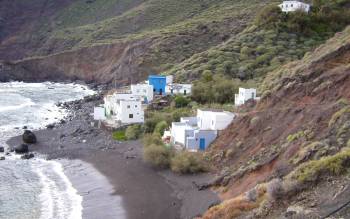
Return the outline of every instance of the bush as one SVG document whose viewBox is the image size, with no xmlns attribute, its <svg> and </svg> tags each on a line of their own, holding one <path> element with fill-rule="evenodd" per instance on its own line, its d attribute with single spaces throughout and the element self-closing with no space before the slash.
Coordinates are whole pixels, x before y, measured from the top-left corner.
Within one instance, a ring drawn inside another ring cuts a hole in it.
<svg viewBox="0 0 350 219">
<path fill-rule="evenodd" d="M 166 130 L 167 127 L 168 129 L 168 125 L 166 121 L 162 121 L 158 123 L 157 124 L 154 130 L 155 133 L 158 133 L 162 136 L 163 135 L 165 130 Z"/>
<path fill-rule="evenodd" d="M 300 165 L 296 170 L 291 173 L 290 178 L 295 179 L 302 183 L 309 182 L 315 182 L 319 179 L 321 175 L 339 175 L 347 170 L 350 162 L 350 150 L 348 148 L 332 156 L 324 157 L 319 160 L 314 160 Z"/>
<path fill-rule="evenodd" d="M 131 125 L 133 126 L 128 126 L 128 127 L 125 132 L 125 137 L 129 140 L 135 140 L 139 138 L 142 132 L 141 126 L 139 125 Z"/>
<path fill-rule="evenodd" d="M 162 145 L 159 145 L 153 144 L 144 148 L 144 152 L 143 157 L 145 161 L 155 167 L 161 168 L 165 168 L 169 167 L 170 163 L 171 155 L 171 150 Z"/>
<path fill-rule="evenodd" d="M 177 108 L 180 108 L 188 106 L 189 102 L 190 104 L 190 99 L 187 98 L 181 95 L 177 95 L 179 96 L 176 96 L 174 100 L 175 104 L 176 109 Z"/>
<path fill-rule="evenodd" d="M 121 130 L 113 132 L 112 136 L 114 140 L 121 141 L 126 141 L 127 139 L 126 135 L 125 134 L 125 130 Z"/>
<path fill-rule="evenodd" d="M 203 172 L 207 170 L 207 168 L 203 158 L 201 154 L 193 153 L 185 151 L 177 154 L 171 159 L 171 170 L 177 173 L 183 173 L 181 174 Z"/>
<path fill-rule="evenodd" d="M 144 135 L 143 140 L 144 147 L 146 147 L 153 144 L 159 145 L 163 145 L 163 143 L 161 139 L 161 135 L 158 133 L 154 133 L 152 134 L 148 134 Z"/>
</svg>

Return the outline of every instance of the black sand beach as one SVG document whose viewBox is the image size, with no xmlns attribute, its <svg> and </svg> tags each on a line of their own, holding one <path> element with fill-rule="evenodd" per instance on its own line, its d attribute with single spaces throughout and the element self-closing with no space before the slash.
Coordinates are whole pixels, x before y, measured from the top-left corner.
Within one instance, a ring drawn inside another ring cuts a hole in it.
<svg viewBox="0 0 350 219">
<path fill-rule="evenodd" d="M 155 170 L 142 161 L 142 145 L 141 141 L 119 142 L 113 140 L 109 131 L 91 127 L 93 106 L 99 101 L 94 98 L 87 99 L 65 105 L 72 112 L 65 122 L 61 123 L 47 129 L 35 131 L 39 143 L 31 146 L 30 150 L 46 155 L 48 159 L 60 160 L 64 167 L 67 174 L 74 186 L 83 197 L 83 218 L 93 219 L 98 218 L 121 218 L 140 219 L 150 218 L 154 219 L 161 218 L 192 218 L 203 213 L 209 206 L 218 201 L 218 197 L 210 190 L 199 191 L 194 184 L 201 184 L 213 177 L 208 174 L 204 174 L 192 176 L 180 176 L 166 170 Z M 9 140 L 8 144 L 13 146 L 21 143 L 21 136 Z"/>
</svg>

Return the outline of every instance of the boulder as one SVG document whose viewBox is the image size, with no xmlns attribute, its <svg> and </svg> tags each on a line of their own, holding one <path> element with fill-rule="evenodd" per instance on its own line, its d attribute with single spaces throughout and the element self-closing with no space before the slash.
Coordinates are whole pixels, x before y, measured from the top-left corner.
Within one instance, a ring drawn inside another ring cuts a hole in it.
<svg viewBox="0 0 350 219">
<path fill-rule="evenodd" d="M 48 129 L 52 129 L 56 126 L 54 124 L 50 124 L 45 127 Z"/>
<path fill-rule="evenodd" d="M 28 153 L 30 154 L 25 154 L 21 156 L 21 159 L 28 159 L 26 160 L 33 158 L 34 158 L 34 154 L 32 153 Z"/>
<path fill-rule="evenodd" d="M 3 153 L 5 151 L 4 147 L 0 146 L 0 153 Z"/>
<path fill-rule="evenodd" d="M 37 141 L 36 137 L 33 132 L 32 132 L 29 130 L 25 130 L 24 134 L 22 135 L 23 141 L 24 143 L 31 144 L 35 144 Z"/>
<path fill-rule="evenodd" d="M 29 148 L 27 144 L 23 144 L 16 146 L 14 149 L 15 153 L 24 154 L 22 153 L 27 153 L 29 150 Z"/>
<path fill-rule="evenodd" d="M 5 160 L 5 158 L 6 157 L 2 156 L 1 155 L 0 160 Z"/>
</svg>

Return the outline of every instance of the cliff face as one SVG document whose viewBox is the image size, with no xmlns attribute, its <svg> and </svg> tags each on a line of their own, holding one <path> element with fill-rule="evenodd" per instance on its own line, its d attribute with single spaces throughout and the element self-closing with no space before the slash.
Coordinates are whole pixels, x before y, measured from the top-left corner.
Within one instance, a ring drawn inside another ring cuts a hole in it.
<svg viewBox="0 0 350 219">
<path fill-rule="evenodd" d="M 325 163 L 343 153 L 342 150 L 350 146 L 350 104 L 350 27 L 337 35 L 312 53 L 305 56 L 302 60 L 286 65 L 279 70 L 269 74 L 263 85 L 264 94 L 261 100 L 255 107 L 242 109 L 242 113 L 220 136 L 210 150 L 209 155 L 221 174 L 216 185 L 225 201 L 221 206 L 210 209 L 204 218 L 230 218 L 234 217 L 273 218 L 283 217 L 288 207 L 298 205 L 305 218 L 317 218 L 325 215 L 347 201 L 341 195 L 349 195 L 349 191 L 344 189 L 344 194 L 340 195 L 341 187 L 349 182 L 347 175 L 334 177 L 334 173 L 326 171 L 328 165 L 335 165 L 331 163 Z M 297 188 L 290 193 L 281 194 L 283 198 L 274 202 L 270 199 L 278 189 L 289 191 L 290 179 L 297 175 L 297 180 L 293 181 Z M 285 184 L 281 183 L 280 188 L 272 183 L 267 183 L 275 178 L 281 178 Z M 247 201 L 251 191 L 255 191 L 259 199 Z M 333 199 L 326 201 L 328 196 L 320 191 L 326 191 L 335 195 Z M 328 180 L 328 185 L 322 184 L 323 180 Z M 347 162 L 339 164 L 349 167 Z M 288 189 L 281 186 L 289 184 Z M 304 164 L 302 175 L 300 169 Z"/>
<path fill-rule="evenodd" d="M 0 72 L 0 80 L 13 80 L 36 81 L 42 81 L 49 80 L 53 81 L 70 80 L 83 80 L 88 82 L 105 83 L 111 83 L 115 79 L 117 83 L 130 83 L 132 79 L 141 80 L 146 77 L 145 73 L 147 68 L 141 61 L 143 55 L 149 50 L 152 40 L 141 40 L 132 42 L 101 45 L 92 47 L 88 47 L 76 50 L 43 57 L 33 58 L 12 62 L 3 62 Z"/>
</svg>

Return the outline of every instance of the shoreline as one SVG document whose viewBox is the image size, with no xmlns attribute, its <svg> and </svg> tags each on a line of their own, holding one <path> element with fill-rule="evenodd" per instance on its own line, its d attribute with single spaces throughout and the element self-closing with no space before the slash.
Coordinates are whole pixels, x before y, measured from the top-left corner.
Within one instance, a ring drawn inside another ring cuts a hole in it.
<svg viewBox="0 0 350 219">
<path fill-rule="evenodd" d="M 142 145 L 140 141 L 118 142 L 112 139 L 110 132 L 89 126 L 92 119 L 90 115 L 96 103 L 101 103 L 101 98 L 88 97 L 78 101 L 69 102 L 62 105 L 70 112 L 65 121 L 53 125 L 48 128 L 34 131 L 38 140 L 37 144 L 30 146 L 30 151 L 45 155 L 49 159 L 65 163 L 65 172 L 80 195 L 88 188 L 93 188 L 97 185 L 103 184 L 103 191 L 89 196 L 83 196 L 83 204 L 88 203 L 83 209 L 83 218 L 116 218 L 112 216 L 105 216 L 103 212 L 110 212 L 112 207 L 117 210 L 121 202 L 124 209 L 126 218 L 138 219 L 149 218 L 187 218 L 192 218 L 202 214 L 210 206 L 219 201 L 217 195 L 209 190 L 198 191 L 194 184 L 208 181 L 212 176 L 207 174 L 180 176 L 168 171 L 155 170 L 142 161 Z M 84 166 L 85 175 L 74 175 L 74 163 L 79 163 Z M 8 145 L 13 146 L 21 143 L 21 135 L 8 140 Z M 113 206 L 100 204 L 102 202 L 113 202 L 119 199 Z M 121 211 L 116 211 L 115 216 Z"/>
</svg>

